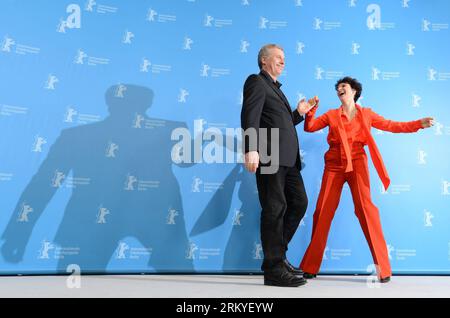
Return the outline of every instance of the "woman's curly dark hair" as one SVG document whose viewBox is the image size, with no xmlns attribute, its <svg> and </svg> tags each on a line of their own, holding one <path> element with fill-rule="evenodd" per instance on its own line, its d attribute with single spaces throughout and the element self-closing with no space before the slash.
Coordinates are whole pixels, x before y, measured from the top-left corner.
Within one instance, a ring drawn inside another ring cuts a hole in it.
<svg viewBox="0 0 450 318">
<path fill-rule="evenodd" d="M 350 85 L 352 89 L 354 89 L 356 92 L 354 99 L 355 103 L 358 100 L 361 95 L 362 89 L 362 84 L 360 83 L 355 79 L 347 76 L 338 80 L 335 86 L 336 92 L 338 89 L 339 84 L 346 83 Z"/>
</svg>

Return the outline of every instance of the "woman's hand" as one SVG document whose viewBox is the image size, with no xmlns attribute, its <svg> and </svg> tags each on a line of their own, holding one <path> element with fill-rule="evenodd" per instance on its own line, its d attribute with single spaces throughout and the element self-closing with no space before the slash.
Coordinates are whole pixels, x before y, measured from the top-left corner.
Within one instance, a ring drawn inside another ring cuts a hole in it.
<svg viewBox="0 0 450 318">
<path fill-rule="evenodd" d="M 318 105 L 319 101 L 318 97 L 316 96 L 308 100 L 308 102 L 307 103 L 305 99 L 303 99 L 299 102 L 297 106 L 297 110 L 299 113 L 302 116 L 309 112 L 312 108 Z"/>
<path fill-rule="evenodd" d="M 422 127 L 423 128 L 428 128 L 433 126 L 435 122 L 434 123 L 434 118 L 430 117 L 428 117 L 420 119 Z"/>
</svg>

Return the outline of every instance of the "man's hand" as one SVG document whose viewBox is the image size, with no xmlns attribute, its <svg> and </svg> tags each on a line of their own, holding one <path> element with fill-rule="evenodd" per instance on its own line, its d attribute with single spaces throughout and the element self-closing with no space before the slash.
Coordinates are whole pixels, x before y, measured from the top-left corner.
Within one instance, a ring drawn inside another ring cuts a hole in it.
<svg viewBox="0 0 450 318">
<path fill-rule="evenodd" d="M 251 151 L 245 154 L 245 166 L 248 171 L 252 173 L 255 173 L 259 165 L 259 155 L 257 151 Z"/>
<path fill-rule="evenodd" d="M 430 117 L 425 117 L 427 118 L 423 118 L 420 120 L 423 128 L 428 128 L 433 126 L 434 124 L 434 118 Z"/>
<path fill-rule="evenodd" d="M 307 103 L 305 99 L 303 99 L 299 102 L 297 106 L 297 110 L 299 113 L 302 116 L 309 112 L 310 110 L 318 104 L 319 100 L 317 96 L 314 97 L 308 100 L 308 102 Z"/>
</svg>

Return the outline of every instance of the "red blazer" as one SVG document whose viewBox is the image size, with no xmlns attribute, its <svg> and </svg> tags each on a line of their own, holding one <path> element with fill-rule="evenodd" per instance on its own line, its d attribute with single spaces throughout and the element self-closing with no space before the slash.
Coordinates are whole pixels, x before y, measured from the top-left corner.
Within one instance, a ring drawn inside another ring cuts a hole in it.
<svg viewBox="0 0 450 318">
<path fill-rule="evenodd" d="M 357 111 L 360 112 L 362 120 L 362 129 L 366 136 L 369 149 L 372 161 L 381 180 L 386 190 L 389 187 L 390 181 L 387 171 L 383 162 L 382 157 L 369 128 L 374 127 L 378 129 L 395 133 L 408 133 L 415 132 L 422 128 L 420 120 L 405 122 L 399 122 L 388 120 L 377 114 L 370 108 L 364 108 L 356 104 Z M 313 132 L 329 126 L 329 135 L 339 136 L 337 140 L 331 140 L 328 137 L 328 142 L 337 142 L 342 145 L 347 160 L 346 173 L 353 170 L 351 153 L 345 129 L 341 117 L 341 108 L 333 109 L 328 111 L 317 118 L 314 117 L 318 107 L 313 107 L 306 115 L 304 130 L 308 132 Z"/>
</svg>

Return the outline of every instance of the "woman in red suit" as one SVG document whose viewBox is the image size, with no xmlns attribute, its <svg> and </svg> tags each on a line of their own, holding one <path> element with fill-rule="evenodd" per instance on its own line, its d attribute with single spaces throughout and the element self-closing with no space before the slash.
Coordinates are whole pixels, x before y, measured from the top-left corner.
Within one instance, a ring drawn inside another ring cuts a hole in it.
<svg viewBox="0 0 450 318">
<path fill-rule="evenodd" d="M 377 271 L 379 281 L 384 283 L 390 281 L 391 271 L 386 243 L 383 234 L 378 209 L 371 200 L 368 164 L 364 146 L 368 145 L 373 164 L 386 190 L 389 186 L 390 180 L 375 142 L 370 131 L 371 127 L 395 133 L 410 133 L 433 126 L 433 118 L 424 118 L 419 120 L 407 122 L 397 122 L 388 120 L 377 114 L 369 108 L 363 108 L 356 103 L 361 94 L 362 86 L 356 79 L 346 77 L 336 82 L 335 89 L 342 104 L 339 108 L 330 110 L 315 119 L 319 99 L 315 98 L 316 105 L 306 115 L 304 130 L 308 132 L 313 132 L 329 126 L 329 132 L 327 138 L 329 149 L 325 154 L 325 167 L 319 196 L 314 214 L 312 236 L 309 246 L 306 251 L 300 266 L 305 273 L 304 278 L 314 278 L 319 271 L 331 223 L 338 205 L 344 183 L 348 182 L 351 191 L 356 213 L 370 249 Z"/>
</svg>

